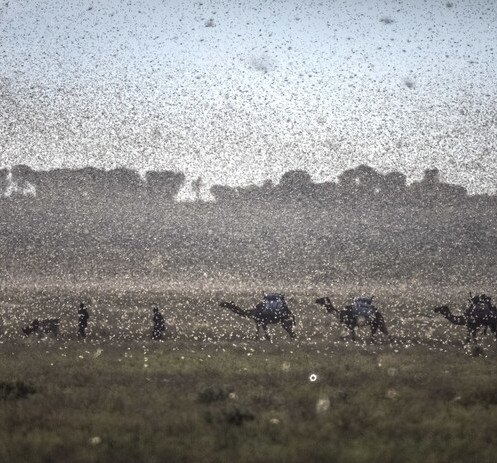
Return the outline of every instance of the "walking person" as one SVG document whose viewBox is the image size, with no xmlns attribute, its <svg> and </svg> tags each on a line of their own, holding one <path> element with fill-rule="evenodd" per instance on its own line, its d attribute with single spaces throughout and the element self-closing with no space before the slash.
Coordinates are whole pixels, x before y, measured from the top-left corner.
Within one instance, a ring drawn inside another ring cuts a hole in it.
<svg viewBox="0 0 497 463">
<path fill-rule="evenodd" d="M 89 314 L 85 305 L 82 301 L 78 310 L 78 337 L 83 338 L 87 337 L 85 331 L 88 323 L 89 315 Z"/>
<path fill-rule="evenodd" d="M 158 340 L 162 339 L 162 335 L 165 330 L 165 323 L 164 318 L 160 312 L 159 311 L 158 307 L 154 306 L 153 309 L 153 324 L 152 339 L 157 340 Z"/>
</svg>

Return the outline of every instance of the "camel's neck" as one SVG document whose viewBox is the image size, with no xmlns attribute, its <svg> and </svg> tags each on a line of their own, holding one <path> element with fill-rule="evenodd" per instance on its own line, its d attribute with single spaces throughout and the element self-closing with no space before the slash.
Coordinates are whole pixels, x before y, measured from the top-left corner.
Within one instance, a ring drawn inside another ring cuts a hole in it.
<svg viewBox="0 0 497 463">
<path fill-rule="evenodd" d="M 227 307 L 227 308 L 236 314 L 243 317 L 249 317 L 250 319 L 251 313 L 241 308 L 234 304 L 230 304 L 225 306 Z"/>
<path fill-rule="evenodd" d="M 326 299 L 323 304 L 327 312 L 330 313 L 338 314 L 338 310 L 333 306 L 332 302 L 328 299 Z"/>
<path fill-rule="evenodd" d="M 453 314 L 449 311 L 445 313 L 444 312 L 443 316 L 452 323 L 456 325 L 465 325 L 466 323 L 466 318 L 463 316 L 458 316 Z"/>
</svg>

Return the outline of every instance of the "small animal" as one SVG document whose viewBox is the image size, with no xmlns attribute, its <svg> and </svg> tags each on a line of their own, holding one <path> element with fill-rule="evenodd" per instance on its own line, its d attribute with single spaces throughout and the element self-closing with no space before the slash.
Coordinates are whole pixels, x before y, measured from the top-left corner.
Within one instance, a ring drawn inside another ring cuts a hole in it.
<svg viewBox="0 0 497 463">
<path fill-rule="evenodd" d="M 60 324 L 60 319 L 44 319 L 42 320 L 34 319 L 31 323 L 22 329 L 23 333 L 28 336 L 34 333 L 40 335 L 47 334 L 51 334 L 58 337 Z"/>
</svg>

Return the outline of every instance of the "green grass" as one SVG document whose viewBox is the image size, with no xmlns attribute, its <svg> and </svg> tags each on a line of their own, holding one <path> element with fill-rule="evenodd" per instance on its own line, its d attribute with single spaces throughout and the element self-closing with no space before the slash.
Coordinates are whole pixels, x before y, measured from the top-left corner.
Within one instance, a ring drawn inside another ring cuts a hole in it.
<svg viewBox="0 0 497 463">
<path fill-rule="evenodd" d="M 497 426 L 497 363 L 492 359 L 471 357 L 462 352 L 436 353 L 423 347 L 396 353 L 388 346 L 379 346 L 369 351 L 358 345 L 325 354 L 307 346 L 245 342 L 236 345 L 221 343 L 214 345 L 168 341 L 164 343 L 126 346 L 70 342 L 45 341 L 38 345 L 2 344 L 1 378 L 10 381 L 29 381 L 37 391 L 25 398 L 8 398 L 0 402 L 0 461 L 60 462 L 107 461 L 133 462 L 188 461 L 339 461 L 343 462 L 382 461 L 495 461 L 495 430 Z M 318 379 L 313 382 L 308 378 L 314 372 Z M 96 436 L 101 443 L 91 443 Z"/>
<path fill-rule="evenodd" d="M 488 336 L 482 344 L 483 355 L 475 357 L 461 345 L 465 332 L 458 327 L 447 332 L 444 320 L 430 319 L 429 331 L 424 318 L 402 325 L 404 307 L 386 306 L 384 312 L 396 342 L 366 342 L 366 330 L 358 333 L 363 340 L 355 343 L 340 339 L 340 328 L 301 297 L 292 300 L 300 325 L 298 339 L 293 342 L 286 339 L 280 328 L 273 328 L 274 342 L 254 341 L 252 324 L 226 315 L 205 301 L 170 298 L 164 315 L 178 317 L 185 311 L 174 337 L 157 344 L 148 340 L 149 302 L 158 298 L 128 295 L 125 304 L 136 308 L 129 313 L 123 304 L 118 325 L 127 327 L 126 336 L 120 338 L 112 324 L 98 328 L 96 319 L 108 320 L 113 298 L 94 300 L 89 338 L 81 343 L 70 331 L 71 307 L 56 306 L 52 313 L 62 313 L 65 329 L 61 339 L 23 339 L 13 328 L 28 318 L 12 319 L 12 312 L 3 311 L 4 335 L 0 339 L 0 381 L 9 392 L 0 396 L 0 462 L 233 462 L 314 462 L 495 462 L 497 418 L 497 349 Z M 23 304 L 45 314 L 55 303 L 36 305 L 34 296 Z M 4 296 L 3 300 L 16 305 L 20 299 Z M 201 314 L 200 323 L 192 314 Z"/>
</svg>

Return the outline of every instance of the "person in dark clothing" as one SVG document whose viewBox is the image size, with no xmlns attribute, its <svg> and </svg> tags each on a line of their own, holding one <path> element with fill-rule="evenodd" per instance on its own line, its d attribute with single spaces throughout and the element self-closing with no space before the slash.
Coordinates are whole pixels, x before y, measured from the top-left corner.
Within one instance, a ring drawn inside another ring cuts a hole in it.
<svg viewBox="0 0 497 463">
<path fill-rule="evenodd" d="M 153 326 L 152 339 L 156 340 L 160 340 L 162 338 L 162 334 L 165 330 L 165 325 L 164 318 L 157 307 L 153 307 Z"/>
<path fill-rule="evenodd" d="M 39 320 L 35 318 L 31 324 L 32 332 L 37 332 L 39 328 Z"/>
<path fill-rule="evenodd" d="M 88 323 L 89 315 L 89 314 L 84 303 L 82 301 L 78 310 L 78 336 L 81 338 L 85 338 L 86 334 L 85 331 Z"/>
</svg>

